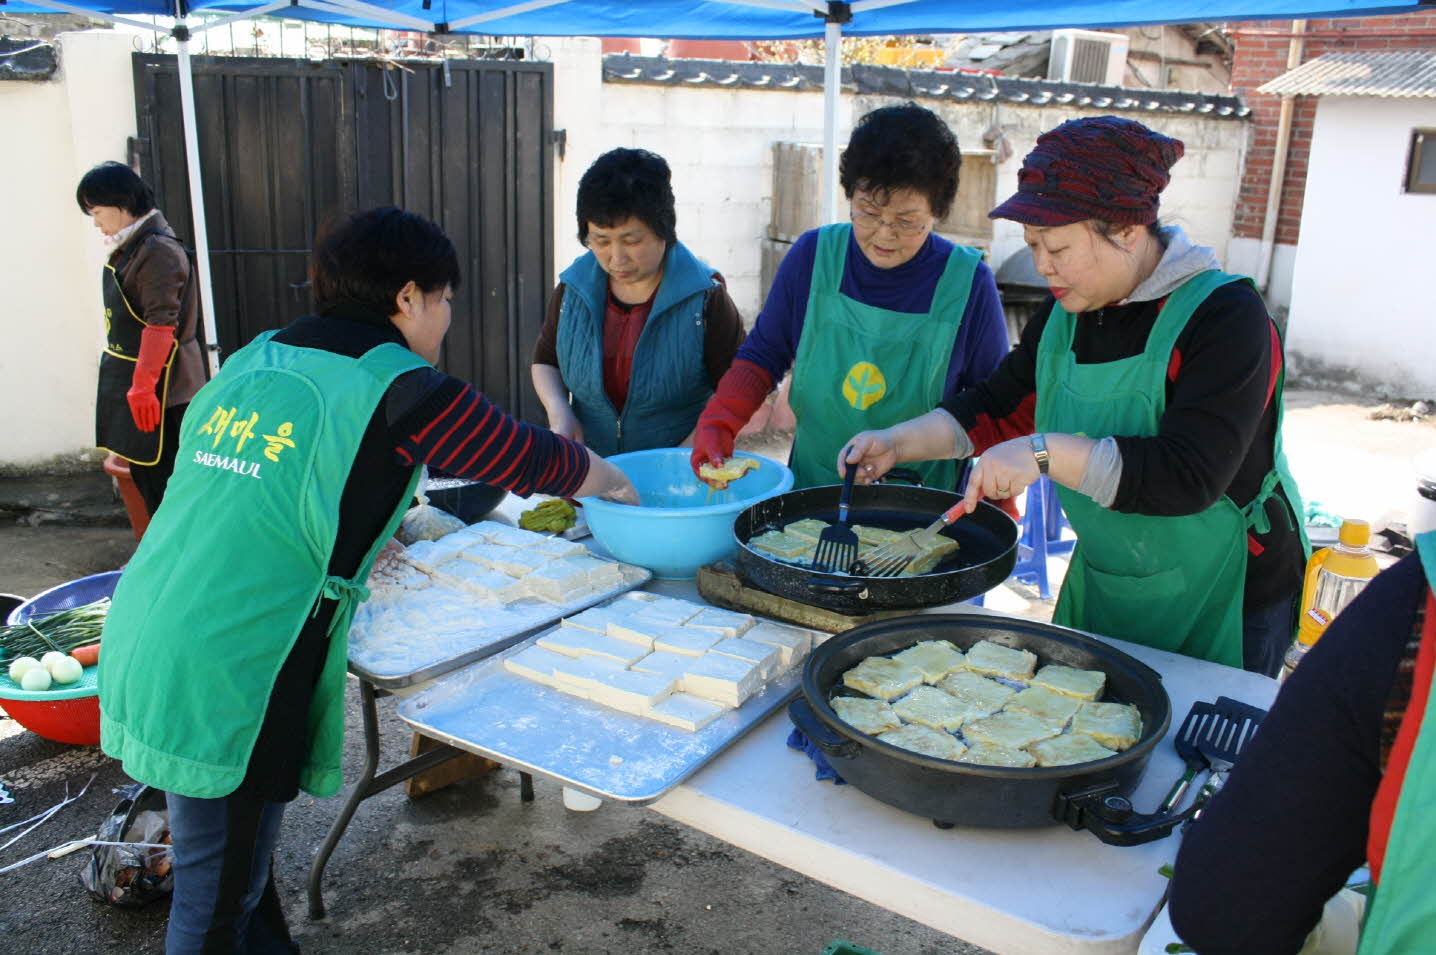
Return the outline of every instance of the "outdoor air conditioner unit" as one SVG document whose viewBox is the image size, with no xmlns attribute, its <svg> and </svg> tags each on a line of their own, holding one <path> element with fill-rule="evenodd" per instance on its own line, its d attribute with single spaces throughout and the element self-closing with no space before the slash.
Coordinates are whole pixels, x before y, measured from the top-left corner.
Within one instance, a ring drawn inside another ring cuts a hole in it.
<svg viewBox="0 0 1436 955">
<path fill-rule="evenodd" d="M 1072 29 L 1053 30 L 1049 56 L 1048 79 L 1053 80 L 1120 86 L 1124 77 L 1129 39 L 1127 35 Z"/>
</svg>

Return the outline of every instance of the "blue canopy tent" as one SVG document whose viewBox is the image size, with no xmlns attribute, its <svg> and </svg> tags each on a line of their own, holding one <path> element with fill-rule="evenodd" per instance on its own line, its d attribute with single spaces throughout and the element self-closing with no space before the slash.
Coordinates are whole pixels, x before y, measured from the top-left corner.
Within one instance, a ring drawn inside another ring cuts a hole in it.
<svg viewBox="0 0 1436 955">
<path fill-rule="evenodd" d="M 885 35 L 1049 29 L 1059 27 L 1098 28 L 1150 24 L 1336 17 L 1409 12 L 1432 0 L 1169 0 L 1157 6 L 1148 0 L 1011 0 L 1000 4 L 982 0 L 577 0 L 192 0 L 0 0 L 0 11 L 19 13 L 75 13 L 151 30 L 154 24 L 129 18 L 140 14 L 175 18 L 172 35 L 177 40 L 181 99 L 202 306 L 209 342 L 216 342 L 208 249 L 199 163 L 189 42 L 192 33 L 259 16 L 279 16 L 359 26 L 436 33 L 468 33 L 501 36 L 637 36 L 681 39 L 825 39 L 824 172 L 824 220 L 833 220 L 837 164 L 836 121 L 840 76 L 839 46 L 842 35 Z M 200 11 L 222 16 L 190 26 L 187 18 Z"/>
</svg>

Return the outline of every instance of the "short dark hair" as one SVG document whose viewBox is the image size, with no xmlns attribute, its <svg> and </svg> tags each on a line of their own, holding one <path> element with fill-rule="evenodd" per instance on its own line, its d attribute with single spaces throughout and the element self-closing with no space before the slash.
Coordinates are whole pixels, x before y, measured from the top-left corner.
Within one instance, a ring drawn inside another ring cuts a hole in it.
<svg viewBox="0 0 1436 955">
<path fill-rule="evenodd" d="M 611 227 L 631 218 L 638 218 L 671 247 L 676 241 L 676 212 L 669 165 L 662 157 L 648 150 L 628 148 L 617 148 L 603 154 L 584 172 L 578 187 L 576 208 L 579 241 L 586 244 L 590 223 L 602 227 Z"/>
<path fill-rule="evenodd" d="M 357 213 L 337 227 L 318 237 L 312 257 L 311 274 L 317 309 L 322 310 L 340 304 L 357 305 L 387 317 L 395 312 L 398 292 L 411 280 L 426 296 L 447 287 L 458 289 L 461 279 L 455 246 L 437 225 L 422 216 L 393 207 L 381 207 Z"/>
<path fill-rule="evenodd" d="M 925 196 L 938 220 L 946 217 L 957 194 L 961 156 L 956 137 L 944 121 L 933 112 L 912 102 L 872 110 L 858 121 L 840 161 L 840 183 L 849 200 L 860 189 L 881 195 L 909 187 Z"/>
<path fill-rule="evenodd" d="M 103 206 L 121 208 L 136 217 L 143 216 L 156 207 L 153 191 L 134 171 L 122 163 L 109 160 L 92 168 L 81 178 L 76 190 L 76 200 L 82 212 L 88 215 L 92 207 Z"/>
</svg>

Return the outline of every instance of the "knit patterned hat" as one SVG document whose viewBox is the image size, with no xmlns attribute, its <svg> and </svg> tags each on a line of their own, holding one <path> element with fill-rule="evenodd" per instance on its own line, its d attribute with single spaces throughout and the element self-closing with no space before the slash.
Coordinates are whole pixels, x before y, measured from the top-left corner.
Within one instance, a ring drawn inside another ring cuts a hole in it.
<svg viewBox="0 0 1436 955">
<path fill-rule="evenodd" d="M 989 213 L 989 217 L 1007 219 L 1034 226 L 1056 226 L 1089 219 L 1141 225 L 1157 221 L 1160 193 L 1170 180 L 1170 168 L 1184 153 L 1184 143 L 1158 133 L 1137 122 L 1112 116 L 1073 119 L 1040 136 L 1020 168 L 1018 192 Z"/>
</svg>

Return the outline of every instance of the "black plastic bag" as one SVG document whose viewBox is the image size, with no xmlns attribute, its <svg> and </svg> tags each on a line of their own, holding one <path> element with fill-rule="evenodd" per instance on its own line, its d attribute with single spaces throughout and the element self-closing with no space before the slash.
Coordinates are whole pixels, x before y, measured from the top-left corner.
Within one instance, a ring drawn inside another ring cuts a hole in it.
<svg viewBox="0 0 1436 955">
<path fill-rule="evenodd" d="M 98 901 L 124 907 L 136 907 L 173 893 L 173 850 L 138 846 L 96 845 L 80 874 L 80 880 L 90 895 Z M 170 841 L 167 808 L 163 791 L 139 783 L 114 790 L 124 798 L 99 828 L 96 838 L 103 842 L 166 843 Z"/>
</svg>

